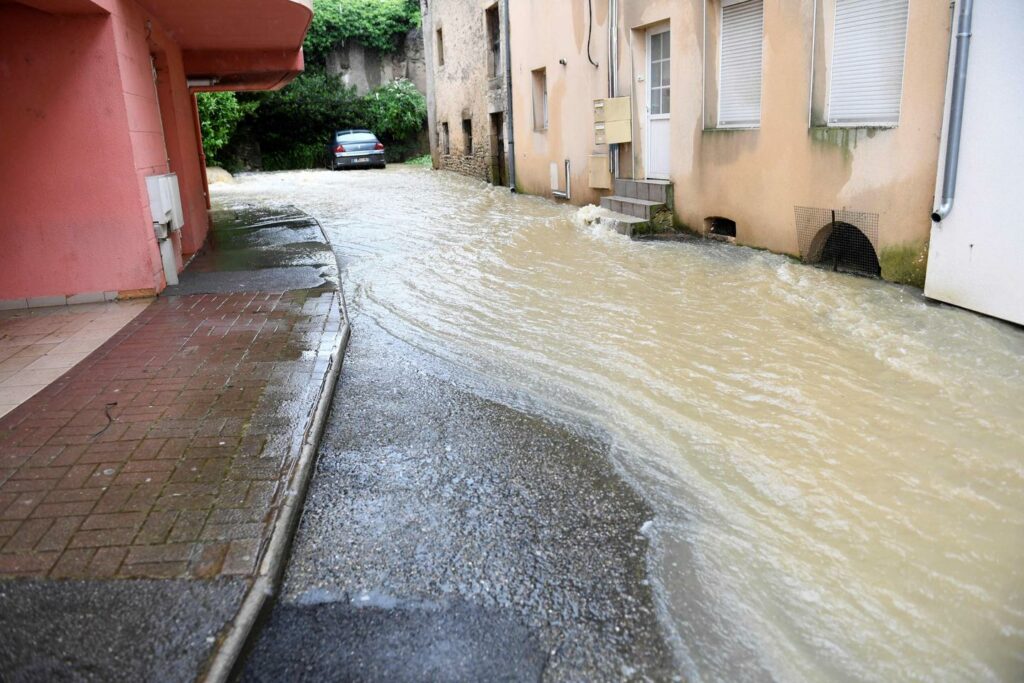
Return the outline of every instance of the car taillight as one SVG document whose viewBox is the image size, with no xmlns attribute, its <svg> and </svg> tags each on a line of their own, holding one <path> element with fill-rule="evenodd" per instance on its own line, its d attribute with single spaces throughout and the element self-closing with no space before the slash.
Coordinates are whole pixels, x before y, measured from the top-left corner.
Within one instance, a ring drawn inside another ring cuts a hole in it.
<svg viewBox="0 0 1024 683">
<path fill-rule="evenodd" d="M 383 144 L 379 142 L 377 142 L 374 147 L 375 150 L 384 150 L 385 148 Z"/>
<path fill-rule="evenodd" d="M 343 153 L 346 151 L 343 145 L 339 144 L 335 146 L 335 152 L 338 153 Z"/>
</svg>

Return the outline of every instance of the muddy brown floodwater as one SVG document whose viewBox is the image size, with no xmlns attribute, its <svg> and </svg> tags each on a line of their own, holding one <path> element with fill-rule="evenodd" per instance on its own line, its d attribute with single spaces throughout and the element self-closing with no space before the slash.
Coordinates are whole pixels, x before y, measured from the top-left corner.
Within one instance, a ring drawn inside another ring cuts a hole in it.
<svg viewBox="0 0 1024 683">
<path fill-rule="evenodd" d="M 767 253 L 708 242 L 634 242 L 581 220 L 588 211 L 510 193 L 456 175 L 398 166 L 379 172 L 300 172 L 243 176 L 213 189 L 218 205 L 253 202 L 293 204 L 321 219 L 341 258 L 349 301 L 392 334 L 460 368 L 468 384 L 547 416 L 588 425 L 611 441 L 616 465 L 658 513 L 645 530 L 652 542 L 648 565 L 664 623 L 685 674 L 697 680 L 1024 680 L 1024 330 L 963 311 L 928 303 L 916 292 L 877 281 L 824 272 Z"/>
</svg>

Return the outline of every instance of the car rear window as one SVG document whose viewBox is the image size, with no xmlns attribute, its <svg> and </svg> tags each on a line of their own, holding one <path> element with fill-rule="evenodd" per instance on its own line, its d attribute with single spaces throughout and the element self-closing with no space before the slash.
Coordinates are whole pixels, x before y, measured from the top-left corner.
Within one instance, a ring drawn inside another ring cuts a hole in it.
<svg viewBox="0 0 1024 683">
<path fill-rule="evenodd" d="M 335 137 L 338 142 L 376 142 L 377 138 L 372 133 L 352 133 L 350 134 L 339 134 Z"/>
</svg>

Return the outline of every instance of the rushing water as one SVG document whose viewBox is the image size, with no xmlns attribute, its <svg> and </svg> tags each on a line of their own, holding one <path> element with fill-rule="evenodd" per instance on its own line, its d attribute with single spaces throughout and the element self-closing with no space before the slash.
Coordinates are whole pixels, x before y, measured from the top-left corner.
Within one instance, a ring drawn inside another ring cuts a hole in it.
<svg viewBox="0 0 1024 683">
<path fill-rule="evenodd" d="M 346 291 L 361 315 L 370 315 L 391 333 L 534 401 L 536 409 L 598 427 L 610 437 L 617 463 L 658 512 L 646 531 L 652 539 L 651 572 L 686 675 L 703 680 L 1024 680 L 1024 330 L 953 308 L 926 303 L 918 293 L 885 283 L 815 270 L 776 255 L 709 242 L 635 242 L 583 221 L 588 211 L 510 193 L 450 174 L 396 166 L 384 172 L 305 172 L 243 176 L 236 184 L 214 186 L 219 205 L 261 201 L 294 204 L 321 219 L 344 261 Z"/>
</svg>

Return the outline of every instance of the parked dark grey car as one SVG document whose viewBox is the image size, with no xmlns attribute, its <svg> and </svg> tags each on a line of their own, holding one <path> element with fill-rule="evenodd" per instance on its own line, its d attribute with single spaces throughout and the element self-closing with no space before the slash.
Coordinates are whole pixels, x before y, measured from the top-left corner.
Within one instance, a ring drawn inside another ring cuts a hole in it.
<svg viewBox="0 0 1024 683">
<path fill-rule="evenodd" d="M 371 131 L 363 129 L 337 131 L 333 140 L 327 147 L 328 167 L 335 170 L 341 168 L 373 167 L 384 168 L 386 164 L 384 146 Z"/>
</svg>

